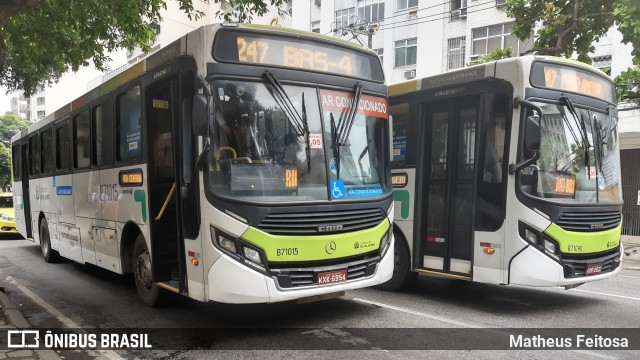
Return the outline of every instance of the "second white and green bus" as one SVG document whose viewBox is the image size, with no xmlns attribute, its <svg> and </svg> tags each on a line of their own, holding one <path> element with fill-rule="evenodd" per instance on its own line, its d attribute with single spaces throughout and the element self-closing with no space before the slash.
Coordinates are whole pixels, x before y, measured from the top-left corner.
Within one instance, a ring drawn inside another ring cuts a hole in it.
<svg viewBox="0 0 640 360">
<path fill-rule="evenodd" d="M 613 82 L 603 72 L 585 64 L 552 57 L 527 56 L 491 62 L 390 86 L 389 92 L 394 132 L 392 173 L 395 207 L 395 271 L 392 280 L 382 287 L 395 290 L 409 285 L 418 272 L 485 283 L 574 287 L 586 282 L 609 278 L 619 273 L 622 256 L 621 233 L 621 190 L 616 101 Z"/>
<path fill-rule="evenodd" d="M 40 245 L 46 262 L 54 261 L 58 256 L 123 274 L 133 273 L 140 298 L 147 304 L 157 304 L 161 287 L 197 300 L 230 303 L 262 303 L 301 299 L 316 300 L 389 280 L 393 270 L 392 231 L 393 206 L 390 181 L 390 133 L 385 81 L 380 60 L 374 53 L 344 41 L 311 33 L 247 25 L 209 25 L 191 32 L 33 125 L 12 138 L 15 210 L 19 233 Z"/>
</svg>

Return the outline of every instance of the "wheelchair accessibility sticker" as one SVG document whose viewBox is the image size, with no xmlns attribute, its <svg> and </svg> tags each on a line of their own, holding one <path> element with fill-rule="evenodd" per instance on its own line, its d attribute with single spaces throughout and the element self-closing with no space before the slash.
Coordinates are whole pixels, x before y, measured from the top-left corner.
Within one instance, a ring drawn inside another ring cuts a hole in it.
<svg viewBox="0 0 640 360">
<path fill-rule="evenodd" d="M 330 184 L 331 196 L 332 199 L 344 199 L 345 197 L 345 192 L 344 181 L 340 180 L 330 180 Z"/>
</svg>

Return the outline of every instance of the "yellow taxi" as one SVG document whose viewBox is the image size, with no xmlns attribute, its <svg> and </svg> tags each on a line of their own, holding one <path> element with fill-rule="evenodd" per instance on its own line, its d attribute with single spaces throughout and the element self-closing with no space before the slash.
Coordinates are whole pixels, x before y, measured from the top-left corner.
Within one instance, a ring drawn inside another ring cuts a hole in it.
<svg viewBox="0 0 640 360">
<path fill-rule="evenodd" d="M 0 234 L 15 234 L 17 233 L 14 214 L 13 200 L 12 193 L 0 193 Z"/>
</svg>

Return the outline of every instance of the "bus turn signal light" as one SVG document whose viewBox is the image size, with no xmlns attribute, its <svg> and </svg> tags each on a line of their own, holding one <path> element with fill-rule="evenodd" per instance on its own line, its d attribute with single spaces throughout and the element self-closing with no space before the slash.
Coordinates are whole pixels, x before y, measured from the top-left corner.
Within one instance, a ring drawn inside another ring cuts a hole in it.
<svg viewBox="0 0 640 360">
<path fill-rule="evenodd" d="M 491 247 L 485 247 L 487 248 L 483 248 L 483 252 L 490 255 L 495 253 L 495 249 Z"/>
<path fill-rule="evenodd" d="M 193 258 L 192 257 L 191 262 L 194 266 L 198 266 L 199 264 L 199 260 L 197 258 Z"/>
</svg>

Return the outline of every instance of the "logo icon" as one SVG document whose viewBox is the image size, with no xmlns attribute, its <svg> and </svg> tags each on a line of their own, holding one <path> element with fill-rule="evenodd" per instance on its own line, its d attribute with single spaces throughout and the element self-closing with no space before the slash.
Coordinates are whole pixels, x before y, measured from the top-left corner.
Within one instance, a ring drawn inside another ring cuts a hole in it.
<svg viewBox="0 0 640 360">
<path fill-rule="evenodd" d="M 7 333 L 8 339 L 7 344 L 7 348 L 39 348 L 39 330 L 8 330 Z M 16 342 L 12 341 L 16 339 Z"/>
<path fill-rule="evenodd" d="M 317 228 L 318 232 L 331 232 L 340 231 L 343 229 L 343 225 L 328 225 L 324 226 L 318 226 Z"/>
<path fill-rule="evenodd" d="M 359 249 L 360 246 L 359 243 L 355 242 L 357 243 L 354 243 L 354 249 Z"/>
<path fill-rule="evenodd" d="M 330 181 L 331 193 L 331 198 L 334 199 L 341 199 L 345 198 L 345 192 L 344 181 L 340 180 L 332 180 Z"/>
<path fill-rule="evenodd" d="M 593 230 L 604 229 L 604 224 L 592 224 L 591 223 L 590 228 Z"/>
<path fill-rule="evenodd" d="M 325 250 L 327 253 L 328 254 L 333 254 L 336 250 L 337 247 L 335 242 L 333 241 L 329 241 L 325 246 Z"/>
</svg>

